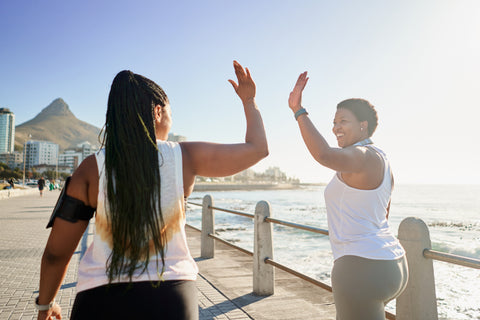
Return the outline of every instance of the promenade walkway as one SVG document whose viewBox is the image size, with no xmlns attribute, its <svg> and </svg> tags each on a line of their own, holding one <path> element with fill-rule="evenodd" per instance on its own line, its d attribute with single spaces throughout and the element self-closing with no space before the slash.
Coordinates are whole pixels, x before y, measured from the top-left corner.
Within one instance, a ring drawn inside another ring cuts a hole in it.
<svg viewBox="0 0 480 320">
<path fill-rule="evenodd" d="M 214 259 L 200 259 L 200 232 L 187 227 L 188 242 L 193 256 L 197 262 L 200 270 L 197 282 L 200 320 L 215 319 L 230 319 L 234 320 L 253 319 L 335 319 L 335 314 L 332 294 L 277 269 L 275 294 L 267 297 L 260 297 L 252 294 L 252 266 L 251 257 L 220 243 L 216 243 L 216 254 Z M 36 312 L 33 306 L 33 298 L 38 295 L 38 288 L 41 256 L 50 231 L 45 226 L 58 196 L 58 191 L 46 192 L 42 198 L 37 193 L 0 200 L 0 320 L 15 319 L 36 319 Z M 57 297 L 57 302 L 62 306 L 64 319 L 69 319 L 71 308 L 74 302 L 77 269 L 79 260 L 90 240 L 93 227 L 92 223 L 72 258 L 65 280 Z"/>
</svg>

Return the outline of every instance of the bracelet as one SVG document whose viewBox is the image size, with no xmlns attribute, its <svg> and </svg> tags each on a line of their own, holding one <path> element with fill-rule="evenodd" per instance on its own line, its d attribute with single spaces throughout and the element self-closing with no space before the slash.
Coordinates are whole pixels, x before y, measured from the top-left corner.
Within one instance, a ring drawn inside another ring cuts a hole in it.
<svg viewBox="0 0 480 320">
<path fill-rule="evenodd" d="M 42 305 L 38 304 L 38 297 L 36 297 L 35 299 L 34 306 L 35 304 L 35 309 L 39 311 L 46 311 L 50 309 L 54 306 L 55 302 L 55 299 L 51 302 L 48 304 Z"/>
<path fill-rule="evenodd" d="M 298 117 L 303 114 L 309 115 L 308 114 L 308 113 L 305 108 L 303 108 L 299 109 L 296 113 L 295 111 L 295 120 L 299 121 L 298 120 Z"/>
</svg>

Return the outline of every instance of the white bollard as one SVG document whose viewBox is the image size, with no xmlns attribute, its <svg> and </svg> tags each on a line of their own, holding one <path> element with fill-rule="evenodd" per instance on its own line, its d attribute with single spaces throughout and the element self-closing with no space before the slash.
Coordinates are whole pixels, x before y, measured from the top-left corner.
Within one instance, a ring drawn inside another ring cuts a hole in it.
<svg viewBox="0 0 480 320">
<path fill-rule="evenodd" d="M 397 298 L 396 305 L 396 320 L 438 320 L 433 264 L 432 259 L 424 258 L 423 253 L 424 249 L 431 249 L 431 242 L 427 225 L 421 219 L 410 217 L 403 220 L 399 227 L 398 238 L 406 251 L 409 271 L 409 278 L 407 286 L 403 293 Z"/>
<path fill-rule="evenodd" d="M 214 216 L 213 209 L 210 207 L 213 206 L 213 198 L 209 195 L 205 195 L 203 199 L 202 217 L 201 240 L 201 258 L 214 258 L 214 239 L 208 236 L 210 234 L 214 234 Z"/>
<path fill-rule="evenodd" d="M 264 200 L 257 203 L 255 210 L 254 237 L 254 254 L 253 277 L 253 293 L 262 296 L 274 294 L 274 267 L 265 263 L 265 259 L 268 258 L 273 259 L 273 250 L 272 227 L 271 223 L 265 222 L 265 218 L 270 217 L 271 213 L 270 204 Z"/>
</svg>

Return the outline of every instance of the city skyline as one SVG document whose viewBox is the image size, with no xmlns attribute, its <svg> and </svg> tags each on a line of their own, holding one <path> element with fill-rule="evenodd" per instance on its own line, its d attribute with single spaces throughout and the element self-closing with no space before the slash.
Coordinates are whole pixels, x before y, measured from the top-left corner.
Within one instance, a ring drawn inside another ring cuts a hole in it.
<svg viewBox="0 0 480 320">
<path fill-rule="evenodd" d="M 58 167 L 76 169 L 84 159 L 98 149 L 92 146 L 89 141 L 85 141 L 75 146 L 71 146 L 67 148 L 60 153 L 59 145 L 49 140 L 37 139 L 30 138 L 24 142 L 25 151 L 17 152 L 19 156 L 15 161 L 1 161 L 9 165 L 12 169 L 23 164 L 23 159 L 25 159 L 25 169 L 27 172 L 32 170 L 32 168 L 44 167 L 45 170 L 51 167 Z M 280 182 L 301 182 L 289 176 L 278 167 L 269 167 L 262 172 L 253 170 L 252 167 L 233 175 L 224 178 L 231 180 L 246 180 L 243 182 L 251 182 L 255 180 L 255 176 L 267 177 L 268 180 Z M 177 142 L 188 141 L 187 137 L 171 132 L 168 135 L 168 140 Z M 0 109 L 2 111 L 9 114 L 14 119 L 14 114 L 7 109 Z M 11 157 L 0 152 L 2 159 Z M 224 179 L 216 177 L 213 181 L 223 181 Z M 55 153 L 49 154 L 53 146 Z M 206 177 L 200 177 L 204 182 Z M 26 152 L 24 158 L 22 152 Z M 22 161 L 19 160 L 21 157 Z"/>
<path fill-rule="evenodd" d="M 2 77 L 0 81 L 0 106 L 15 111 L 17 125 L 25 122 L 59 96 L 66 100 L 76 117 L 100 128 L 104 124 L 109 87 L 115 74 L 126 68 L 152 79 L 164 88 L 169 97 L 173 114 L 172 132 L 188 137 L 191 141 L 200 140 L 221 143 L 238 143 L 244 140 L 245 122 L 241 104 L 227 80 L 234 79 L 232 64 L 234 59 L 249 68 L 257 86 L 257 102 L 265 123 L 270 155 L 253 168 L 258 171 L 276 165 L 289 175 L 307 182 L 328 182 L 334 173 L 316 163 L 305 148 L 296 123 L 287 105 L 288 95 L 301 71 L 309 71 L 310 80 L 305 89 L 303 103 L 312 120 L 331 146 L 337 146 L 331 125 L 337 102 L 353 97 L 369 99 L 377 109 L 380 121 L 372 140 L 388 153 L 397 183 L 451 183 L 478 184 L 480 179 L 480 151 L 471 144 L 478 136 L 476 121 L 480 114 L 476 98 L 480 88 L 477 76 L 480 72 L 480 41 L 477 34 L 480 29 L 480 3 L 472 0 L 405 1 L 398 3 L 371 0 L 359 2 L 341 0 L 337 2 L 315 1 L 276 1 L 229 3 L 218 1 L 170 3 L 117 1 L 69 3 L 48 0 L 44 2 L 4 2 L 0 4 L 0 21 L 3 44 L 0 54 Z"/>
</svg>

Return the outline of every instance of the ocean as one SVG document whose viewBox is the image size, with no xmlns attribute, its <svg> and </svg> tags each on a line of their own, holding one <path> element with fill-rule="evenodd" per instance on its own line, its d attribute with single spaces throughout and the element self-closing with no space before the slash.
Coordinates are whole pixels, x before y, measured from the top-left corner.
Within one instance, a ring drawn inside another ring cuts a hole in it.
<svg viewBox="0 0 480 320">
<path fill-rule="evenodd" d="M 480 259 L 480 185 L 396 185 L 393 194 L 389 220 L 392 231 L 397 235 L 400 222 L 407 217 L 418 217 L 425 221 L 429 228 L 433 249 L 444 252 Z M 215 206 L 250 213 L 254 213 L 256 203 L 261 200 L 266 200 L 271 204 L 273 218 L 328 229 L 325 205 L 323 196 L 324 186 L 308 186 L 293 190 L 218 191 L 206 192 L 194 192 L 187 201 L 201 203 L 205 194 L 210 194 L 213 198 Z M 274 252 L 274 260 L 330 285 L 330 274 L 333 263 L 328 237 L 275 224 L 273 230 Z M 434 267 L 438 310 L 440 319 L 480 319 L 480 270 L 434 261 Z M 215 210 L 215 230 L 220 237 L 253 252 L 253 220 L 243 217 Z M 201 208 L 193 205 L 187 205 L 187 223 L 201 229 Z M 388 311 L 395 313 L 395 302 L 391 301 L 387 306 Z"/>
</svg>

